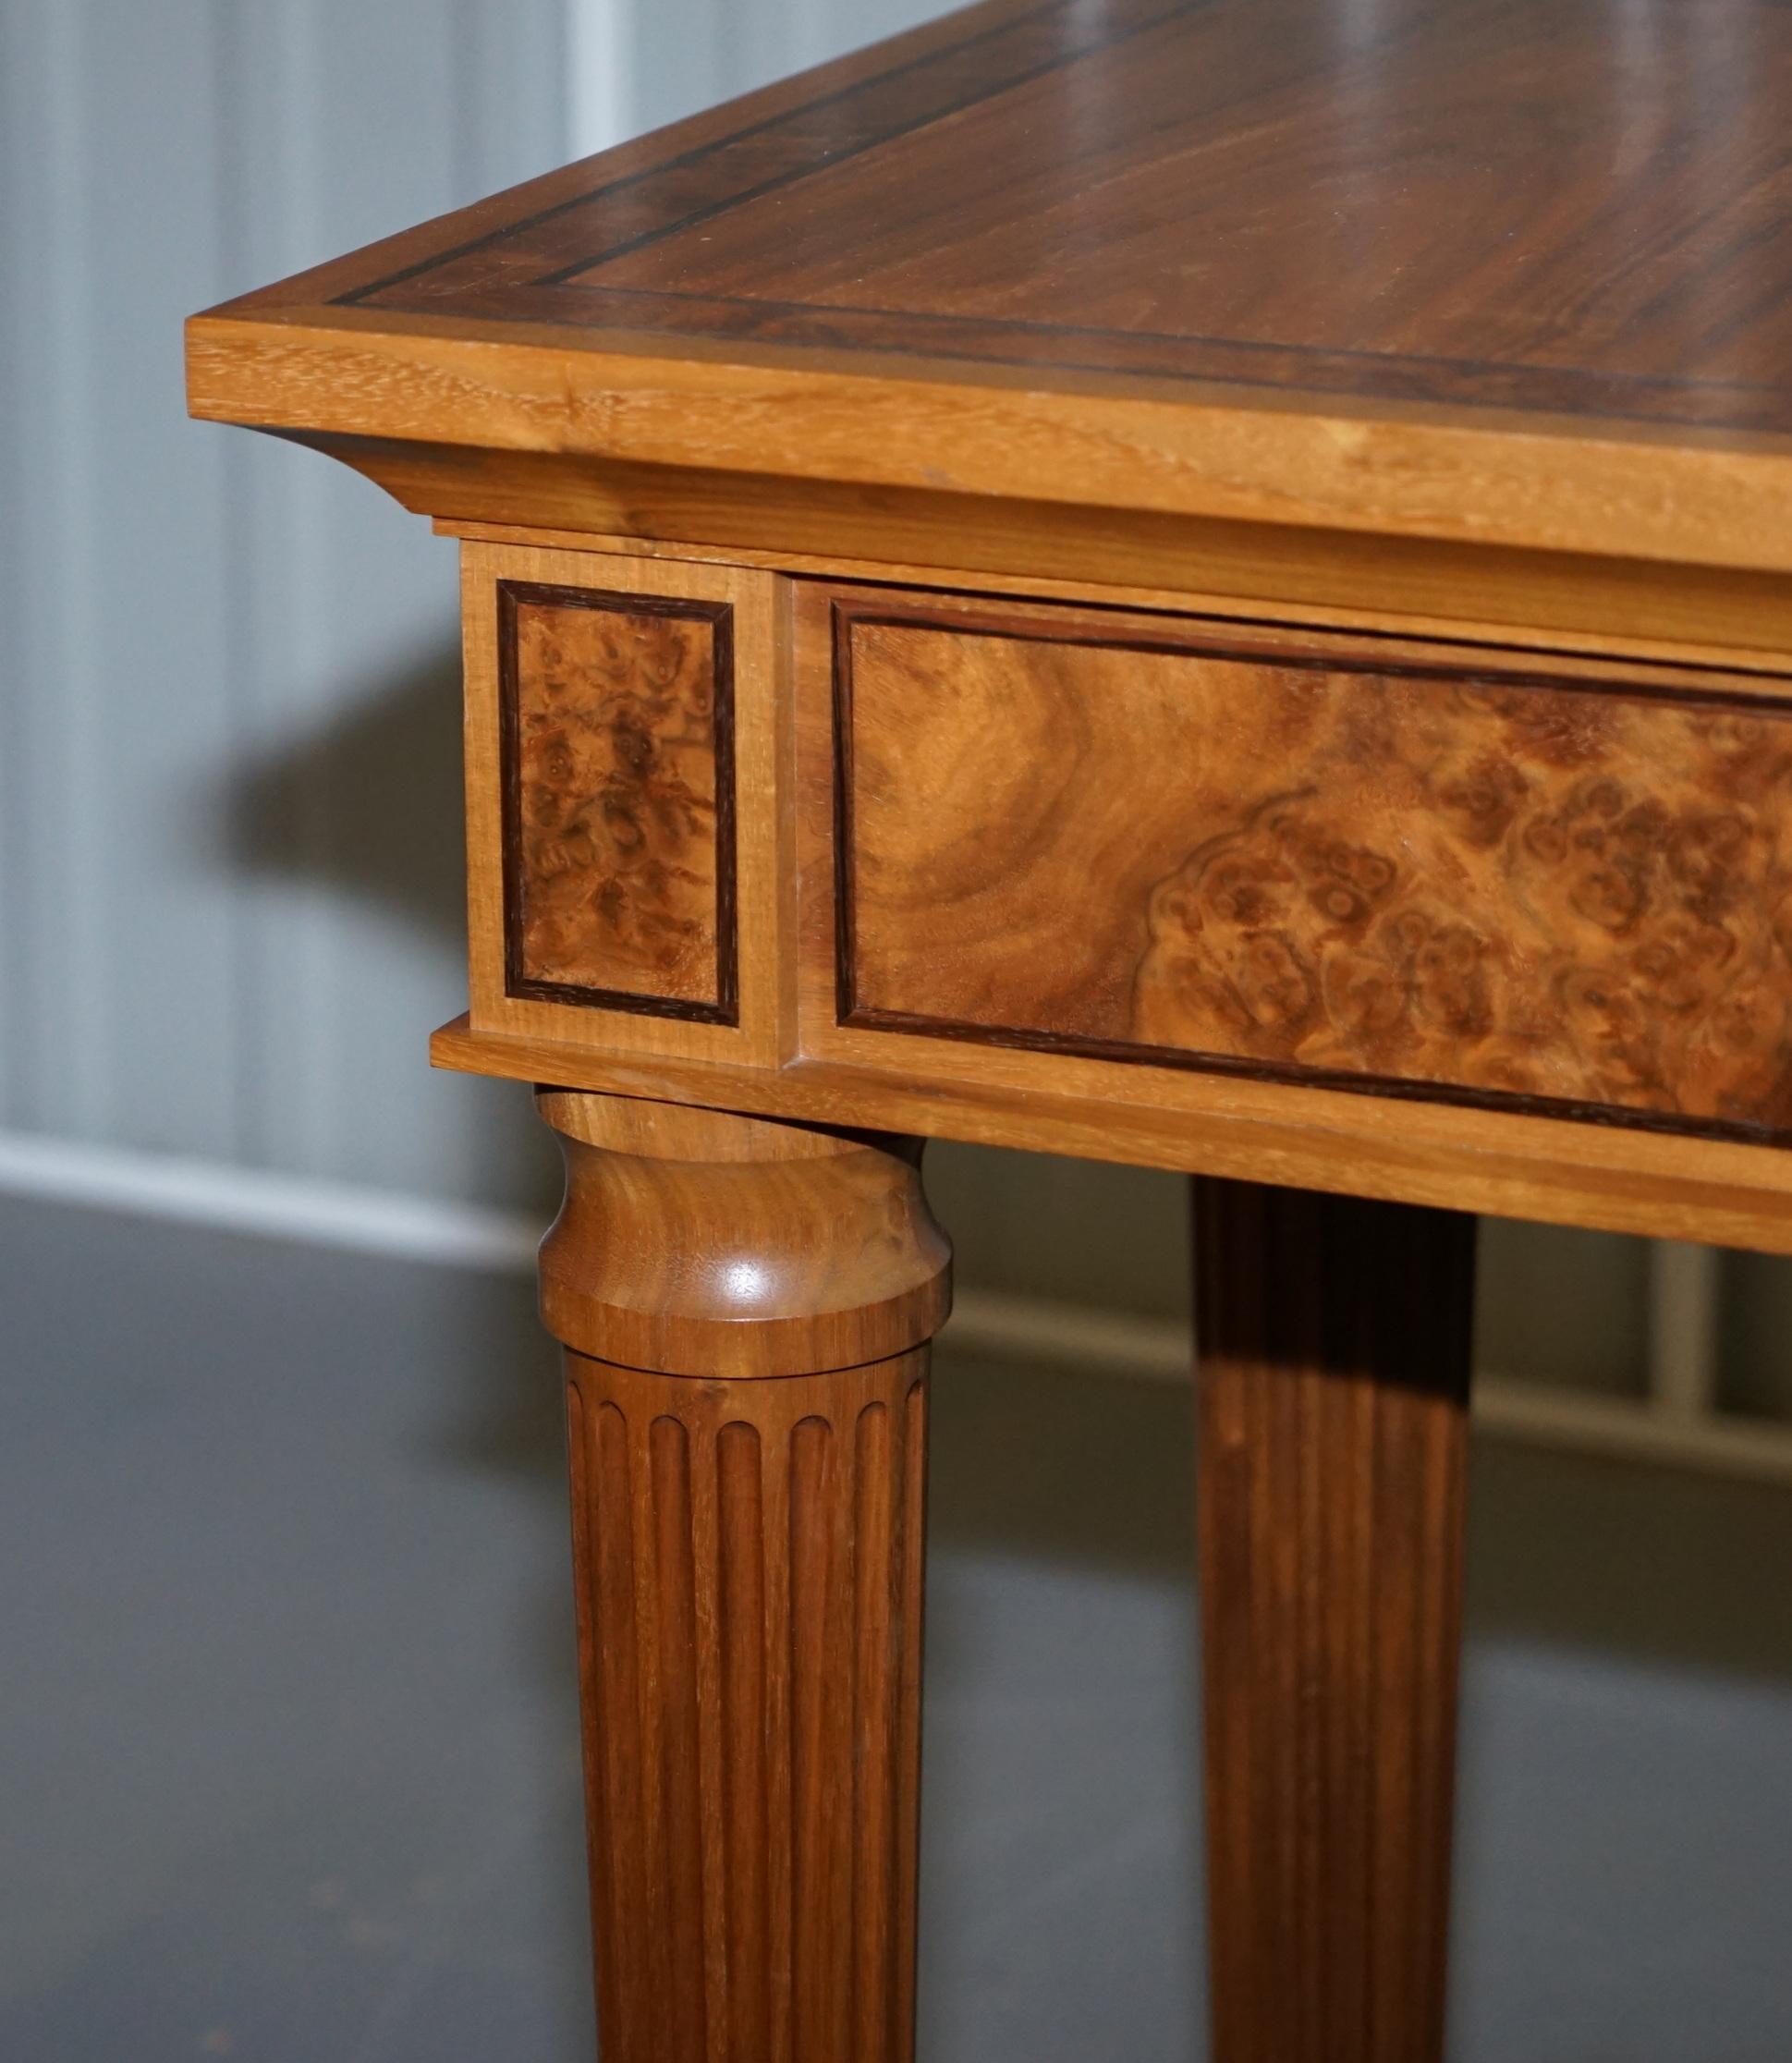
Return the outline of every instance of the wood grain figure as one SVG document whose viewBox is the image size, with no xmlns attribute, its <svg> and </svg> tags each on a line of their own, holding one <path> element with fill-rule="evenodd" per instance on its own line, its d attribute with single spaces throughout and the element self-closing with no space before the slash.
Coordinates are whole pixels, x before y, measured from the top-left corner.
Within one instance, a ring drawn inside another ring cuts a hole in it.
<svg viewBox="0 0 1792 2063">
<path fill-rule="evenodd" d="M 734 798 L 731 744 L 732 654 L 728 605 L 505 581 L 498 590 L 506 752 L 506 985 L 511 995 L 636 1007 L 727 1023 L 736 1013 Z"/>
<path fill-rule="evenodd" d="M 1406 1093 L 1437 1092 L 1694 1129 L 1783 1133 L 1792 1117 L 1792 709 L 1762 694 L 1675 689 L 1662 679 L 1529 676 L 1508 658 L 1269 636 L 1206 645 L 1187 623 L 1104 631 L 1096 619 L 877 617 L 861 603 L 839 615 L 842 1020 L 1125 1059 L 1192 1064 Z"/>
</svg>

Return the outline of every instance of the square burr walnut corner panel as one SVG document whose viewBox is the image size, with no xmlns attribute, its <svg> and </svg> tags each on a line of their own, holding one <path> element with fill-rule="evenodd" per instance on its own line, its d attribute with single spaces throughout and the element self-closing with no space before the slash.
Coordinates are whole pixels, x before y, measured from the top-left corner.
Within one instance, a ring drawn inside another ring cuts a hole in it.
<svg viewBox="0 0 1792 2063">
<path fill-rule="evenodd" d="M 649 1054 L 763 1062 L 777 1057 L 777 887 L 775 579 L 761 571 L 475 543 L 463 548 L 471 1021 L 475 1028 Z"/>
</svg>

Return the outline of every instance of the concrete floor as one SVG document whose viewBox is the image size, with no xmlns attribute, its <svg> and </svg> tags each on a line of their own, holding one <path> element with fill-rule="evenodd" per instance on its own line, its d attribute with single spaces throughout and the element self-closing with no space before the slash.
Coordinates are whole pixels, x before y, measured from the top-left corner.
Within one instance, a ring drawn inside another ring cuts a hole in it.
<svg viewBox="0 0 1792 2063">
<path fill-rule="evenodd" d="M 591 2053 L 556 1378 L 521 1284 L 6 1200 L 0 1227 L 0 2062 L 575 2063 Z M 1792 2054 L 1792 1495 L 1490 1447 L 1477 1459 L 1452 2048 L 1462 2063 L 1776 2063 Z M 1186 1394 L 968 1361 L 939 1357 L 931 1584 L 921 2052 L 925 2063 L 1187 2063 L 1202 2054 Z"/>
</svg>

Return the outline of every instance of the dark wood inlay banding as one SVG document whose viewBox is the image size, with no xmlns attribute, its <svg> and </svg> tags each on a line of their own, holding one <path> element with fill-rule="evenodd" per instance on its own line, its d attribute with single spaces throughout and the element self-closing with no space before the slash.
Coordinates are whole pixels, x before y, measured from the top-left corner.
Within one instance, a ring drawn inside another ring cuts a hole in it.
<svg viewBox="0 0 1792 2063">
<path fill-rule="evenodd" d="M 1322 0 L 1016 0 L 981 8 L 878 70 L 818 79 L 812 93 L 521 212 L 486 211 L 429 254 L 348 287 L 336 302 L 368 309 L 677 337 L 1298 389 L 1315 394 L 1772 432 L 1792 432 L 1792 246 L 1781 230 L 1792 158 L 1792 14 L 1777 0 L 1731 0 L 1653 12 L 1640 31 L 1627 0 L 1385 0 L 1362 15 Z"/>
</svg>

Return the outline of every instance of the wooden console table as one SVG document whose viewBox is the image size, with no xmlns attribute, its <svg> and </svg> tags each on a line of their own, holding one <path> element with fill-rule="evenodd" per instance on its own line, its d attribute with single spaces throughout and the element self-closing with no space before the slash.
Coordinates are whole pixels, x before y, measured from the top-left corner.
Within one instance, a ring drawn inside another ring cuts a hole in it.
<svg viewBox="0 0 1792 2063">
<path fill-rule="evenodd" d="M 926 1358 L 948 1304 L 948 1248 L 920 1193 L 920 1141 L 933 1134 L 1194 1173 L 1214 2053 L 1225 2063 L 1423 2063 L 1441 2055 L 1473 1212 L 1792 1252 L 1792 8 L 1741 0 L 995 0 L 195 318 L 189 355 L 194 412 L 274 431 L 343 458 L 463 543 L 471 1008 L 435 1038 L 438 1065 L 537 1081 L 569 1164 L 567 1202 L 542 1251 L 543 1312 L 567 1349 L 598 1994 L 609 2063 L 899 2063 L 911 2049 Z"/>
</svg>

